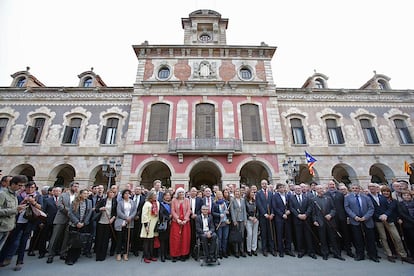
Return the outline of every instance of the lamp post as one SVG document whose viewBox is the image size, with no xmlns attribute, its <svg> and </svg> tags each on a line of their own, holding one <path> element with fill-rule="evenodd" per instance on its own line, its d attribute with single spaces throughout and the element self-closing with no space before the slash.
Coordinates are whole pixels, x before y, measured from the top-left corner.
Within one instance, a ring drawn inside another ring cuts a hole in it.
<svg viewBox="0 0 414 276">
<path fill-rule="evenodd" d="M 295 178 L 299 173 L 299 165 L 296 160 L 292 160 L 292 158 L 290 157 L 282 163 L 283 168 L 284 172 L 288 177 L 287 183 L 288 185 L 292 180 L 293 184 L 295 184 Z"/>
<path fill-rule="evenodd" d="M 102 171 L 104 176 L 108 177 L 108 189 L 110 189 L 111 185 L 111 181 L 114 176 L 115 178 L 120 171 L 122 166 L 121 160 L 115 161 L 115 158 L 112 158 L 109 162 L 109 164 L 107 159 L 104 159 L 104 163 L 102 165 Z"/>
</svg>

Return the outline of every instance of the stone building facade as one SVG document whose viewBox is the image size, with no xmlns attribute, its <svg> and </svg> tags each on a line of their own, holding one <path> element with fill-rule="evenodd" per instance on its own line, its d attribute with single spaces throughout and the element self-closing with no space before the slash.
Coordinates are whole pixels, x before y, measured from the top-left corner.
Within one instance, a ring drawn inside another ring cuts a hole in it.
<svg viewBox="0 0 414 276">
<path fill-rule="evenodd" d="M 307 79 L 301 88 L 280 88 L 275 86 L 270 63 L 277 49 L 262 42 L 259 46 L 243 46 L 227 45 L 226 36 L 228 20 L 213 10 L 198 10 L 183 19 L 184 45 L 152 45 L 147 42 L 132 46 L 138 60 L 136 80 L 132 87 L 109 87 L 92 69 L 79 75 L 79 84 L 75 87 L 47 87 L 26 70 L 13 74 L 11 87 L 0 87 L 0 137 L 1 149 L 0 168 L 8 174 L 25 174 L 33 178 L 41 185 L 66 185 L 75 178 L 84 187 L 94 184 L 140 184 L 150 188 L 154 179 L 161 179 L 165 186 L 184 187 L 207 185 L 258 184 L 263 177 L 274 183 L 293 179 L 297 182 L 324 182 L 332 178 L 347 183 L 389 182 L 394 178 L 407 178 L 403 169 L 404 160 L 413 163 L 412 119 L 414 115 L 414 91 L 391 90 L 388 76 L 375 73 L 373 77 L 359 89 L 340 89 L 328 88 L 328 77 L 318 72 Z M 308 171 L 304 151 L 311 153 L 317 160 L 313 178 Z M 283 164 L 289 159 L 297 162 L 296 175 L 285 173 Z M 112 163 L 119 170 L 103 171 L 104 163 Z"/>
</svg>

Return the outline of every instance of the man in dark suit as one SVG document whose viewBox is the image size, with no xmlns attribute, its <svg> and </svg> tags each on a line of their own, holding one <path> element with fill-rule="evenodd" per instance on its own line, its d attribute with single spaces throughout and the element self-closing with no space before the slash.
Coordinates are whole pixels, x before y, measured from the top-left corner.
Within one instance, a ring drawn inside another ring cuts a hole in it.
<svg viewBox="0 0 414 276">
<path fill-rule="evenodd" d="M 143 247 L 143 242 L 140 236 L 141 231 L 142 227 L 141 219 L 142 209 L 145 202 L 145 196 L 142 192 L 142 187 L 137 185 L 134 189 L 134 194 L 132 200 L 136 203 L 137 209 L 137 211 L 134 220 L 134 227 L 132 231 L 131 250 L 135 256 L 139 256 L 139 252 Z"/>
<path fill-rule="evenodd" d="M 58 210 L 56 214 L 55 218 L 53 222 L 53 229 L 52 236 L 50 240 L 48 251 L 49 255 L 46 263 L 52 263 L 55 255 L 60 250 L 60 258 L 64 259 L 67 251 L 68 231 L 65 231 L 69 220 L 68 213 L 71 203 L 74 199 L 78 192 L 79 186 L 79 182 L 72 181 L 70 184 L 70 191 L 61 194 L 59 197 L 57 206 Z M 60 248 L 57 247 L 61 244 Z"/>
<path fill-rule="evenodd" d="M 277 192 L 273 194 L 271 202 L 272 211 L 275 215 L 274 224 L 276 228 L 277 249 L 280 257 L 284 257 L 284 253 L 285 254 L 295 257 L 291 249 L 292 238 L 291 233 L 291 227 L 290 210 L 288 204 L 289 197 L 286 191 L 286 185 L 279 183 L 276 186 L 276 190 Z"/>
<path fill-rule="evenodd" d="M 313 217 L 314 224 L 318 229 L 319 236 L 319 240 L 321 244 L 321 251 L 323 259 L 327 260 L 329 255 L 328 240 L 331 247 L 334 258 L 341 260 L 345 260 L 341 255 L 337 244 L 336 239 L 337 232 L 334 219 L 336 212 L 333 202 L 331 198 L 326 196 L 324 189 L 321 185 L 318 185 L 314 188 L 318 195 L 312 199 L 313 203 L 312 217 Z"/>
<path fill-rule="evenodd" d="M 328 190 L 326 195 L 332 199 L 336 212 L 335 218 L 334 216 L 336 226 L 342 237 L 337 236 L 339 242 L 340 248 L 342 247 L 351 258 L 355 257 L 352 252 L 351 245 L 351 235 L 349 226 L 347 223 L 348 214 L 345 212 L 344 203 L 344 196 L 342 192 L 338 191 L 336 187 L 335 182 L 331 180 L 328 183 Z"/>
<path fill-rule="evenodd" d="M 160 203 L 163 199 L 163 193 L 161 187 L 162 189 L 162 184 L 161 180 L 158 180 L 158 179 L 154 181 L 153 184 L 154 192 L 155 190 L 157 197 L 157 199 Z"/>
<path fill-rule="evenodd" d="M 53 222 L 55 217 L 58 210 L 57 205 L 59 196 L 61 195 L 62 189 L 59 187 L 52 187 L 52 195 L 47 198 L 43 200 L 43 211 L 47 214 L 47 218 L 46 222 L 42 227 L 42 232 L 41 230 L 38 243 L 39 251 L 39 258 L 43 258 L 47 252 L 46 244 L 49 240 L 51 236 L 53 228 Z"/>
<path fill-rule="evenodd" d="M 316 259 L 315 251 L 313 246 L 312 237 L 312 231 L 311 227 L 309 223 L 312 213 L 312 203 L 306 195 L 302 193 L 302 189 L 300 185 L 295 185 L 294 190 L 295 194 L 289 198 L 289 205 L 293 222 L 295 233 L 297 245 L 298 258 L 302 258 L 306 252 L 311 258 Z"/>
<path fill-rule="evenodd" d="M 204 191 L 203 202 L 202 204 L 207 206 L 209 209 L 209 215 L 212 211 L 212 207 L 214 202 L 214 197 L 212 196 L 212 192 L 210 188 L 205 188 Z"/>
<path fill-rule="evenodd" d="M 268 252 L 269 252 L 276 257 L 275 247 L 274 242 L 275 244 L 275 231 L 273 223 L 274 215 L 271 207 L 272 193 L 268 191 L 268 181 L 264 179 L 261 182 L 261 188 L 256 194 L 256 205 L 258 210 L 259 216 L 259 224 L 261 231 L 261 242 L 263 254 L 264 256 L 268 256 Z"/>
<path fill-rule="evenodd" d="M 211 262 L 215 262 L 217 257 L 215 253 L 217 244 L 217 236 L 215 232 L 215 228 L 212 216 L 208 214 L 209 210 L 207 206 L 203 205 L 201 208 L 201 215 L 196 216 L 196 232 L 201 241 L 204 255 L 204 257 L 207 263 Z"/>
<path fill-rule="evenodd" d="M 199 197 L 197 197 L 197 188 L 193 187 L 190 190 L 190 196 L 189 198 L 190 202 L 191 214 L 190 219 L 191 231 L 191 235 L 190 248 L 192 256 L 195 257 L 195 252 L 193 252 L 194 247 L 196 242 L 196 220 L 197 216 L 201 214 L 201 208 L 203 204 L 203 200 Z"/>
<path fill-rule="evenodd" d="M 373 218 L 374 212 L 374 207 L 371 199 L 367 196 L 359 192 L 361 191 L 360 186 L 354 183 L 351 187 L 351 193 L 345 197 L 344 206 L 350 220 L 356 252 L 355 260 L 358 261 L 365 259 L 365 246 L 369 257 L 373 262 L 379 262 L 375 241 L 374 222 Z"/>
</svg>

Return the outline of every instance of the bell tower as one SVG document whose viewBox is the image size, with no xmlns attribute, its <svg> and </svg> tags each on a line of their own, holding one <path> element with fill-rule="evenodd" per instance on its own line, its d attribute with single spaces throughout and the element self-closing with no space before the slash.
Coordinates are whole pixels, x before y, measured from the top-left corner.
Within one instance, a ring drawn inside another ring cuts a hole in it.
<svg viewBox="0 0 414 276">
<path fill-rule="evenodd" d="M 191 13 L 188 18 L 182 18 L 182 26 L 184 30 L 184 45 L 226 45 L 226 31 L 228 24 L 228 19 L 222 19 L 219 13 L 212 10 L 201 9 L 203 10 L 198 10 Z"/>
</svg>

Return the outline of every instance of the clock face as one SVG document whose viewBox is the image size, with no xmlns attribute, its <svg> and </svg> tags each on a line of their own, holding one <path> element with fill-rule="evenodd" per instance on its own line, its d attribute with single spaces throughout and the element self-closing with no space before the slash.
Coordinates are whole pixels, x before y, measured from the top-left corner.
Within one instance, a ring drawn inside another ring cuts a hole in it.
<svg viewBox="0 0 414 276">
<path fill-rule="evenodd" d="M 202 42 L 208 42 L 212 40 L 211 36 L 209 36 L 211 35 L 207 33 L 203 33 L 199 36 L 199 40 Z"/>
</svg>

